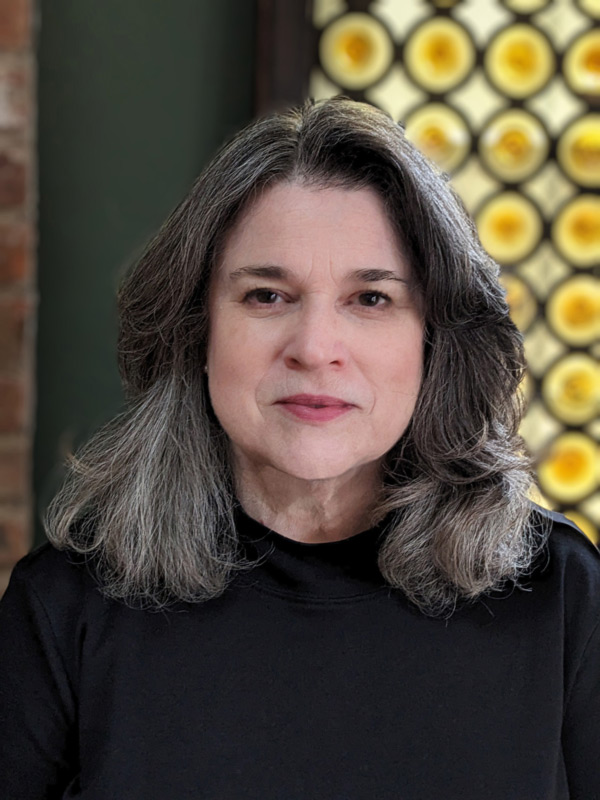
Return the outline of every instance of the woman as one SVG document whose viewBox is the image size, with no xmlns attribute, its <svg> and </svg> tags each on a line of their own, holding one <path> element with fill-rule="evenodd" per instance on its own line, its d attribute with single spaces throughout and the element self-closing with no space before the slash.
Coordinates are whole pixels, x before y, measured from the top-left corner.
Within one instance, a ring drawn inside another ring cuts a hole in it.
<svg viewBox="0 0 600 800">
<path fill-rule="evenodd" d="M 384 798 L 600 799 L 596 754 L 600 711 L 600 560 L 596 550 L 564 517 L 536 508 L 526 499 L 531 483 L 517 434 L 520 412 L 517 390 L 523 371 L 521 339 L 509 319 L 495 266 L 479 246 L 473 228 L 445 180 L 408 144 L 400 128 L 374 108 L 338 99 L 271 116 L 249 126 L 214 159 L 134 268 L 121 290 L 120 364 L 130 408 L 79 454 L 46 520 L 50 541 L 18 564 L 0 610 L 3 797 L 18 798 Z"/>
</svg>

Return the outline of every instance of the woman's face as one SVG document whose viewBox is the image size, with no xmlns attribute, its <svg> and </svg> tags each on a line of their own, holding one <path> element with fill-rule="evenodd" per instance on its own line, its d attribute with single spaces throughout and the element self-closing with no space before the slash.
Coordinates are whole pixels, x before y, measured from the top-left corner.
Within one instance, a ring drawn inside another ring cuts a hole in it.
<svg viewBox="0 0 600 800">
<path fill-rule="evenodd" d="M 237 467 L 246 470 L 269 468 L 306 481 L 339 478 L 364 469 L 368 474 L 403 434 L 413 413 L 422 373 L 423 324 L 407 260 L 402 254 L 379 197 L 371 189 L 311 188 L 295 183 L 283 183 L 267 190 L 239 221 L 229 237 L 211 287 L 209 344 L 207 360 L 210 396 L 215 413 L 231 441 Z"/>
</svg>

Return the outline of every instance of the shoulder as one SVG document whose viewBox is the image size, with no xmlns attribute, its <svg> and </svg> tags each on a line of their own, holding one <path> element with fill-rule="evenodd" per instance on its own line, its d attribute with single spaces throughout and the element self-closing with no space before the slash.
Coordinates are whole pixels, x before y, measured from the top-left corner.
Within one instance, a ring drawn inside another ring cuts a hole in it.
<svg viewBox="0 0 600 800">
<path fill-rule="evenodd" d="M 583 650 L 591 639 L 600 636 L 600 551 L 580 529 L 563 515 L 535 506 L 532 513 L 532 523 L 546 534 L 546 546 L 539 556 L 531 576 L 534 595 L 537 587 L 546 599 L 546 609 L 554 608 L 559 614 L 557 622 L 566 632 L 572 648 L 576 649 L 575 642 L 579 642 Z"/>
<path fill-rule="evenodd" d="M 534 527 L 546 536 L 546 547 L 536 563 L 536 568 L 545 574 L 550 571 L 556 576 L 562 576 L 583 581 L 586 586 L 600 598 L 600 551 L 584 533 L 563 514 L 545 509 L 533 503 L 531 520 Z"/>
<path fill-rule="evenodd" d="M 59 550 L 49 543 L 44 543 L 33 550 L 15 565 L 2 604 L 6 608 L 10 607 L 14 613 L 18 611 L 28 617 L 45 618 L 55 627 L 61 628 L 66 624 L 71 624 L 80 617 L 84 609 L 101 604 L 103 599 L 90 562 L 85 556 L 70 550 Z"/>
<path fill-rule="evenodd" d="M 19 642 L 18 648 L 24 653 L 36 653 L 46 664 L 54 664 L 56 673 L 66 674 L 73 683 L 79 674 L 82 645 L 93 630 L 100 635 L 109 629 L 117 606 L 103 595 L 93 567 L 93 560 L 72 550 L 60 550 L 45 542 L 16 563 L 5 593 L 0 602 L 0 640 Z"/>
<path fill-rule="evenodd" d="M 32 590 L 42 595 L 59 591 L 66 593 L 73 591 L 84 590 L 94 585 L 91 571 L 86 562 L 85 556 L 70 550 L 59 550 L 50 543 L 47 542 L 38 546 L 25 556 L 15 565 L 11 577 L 11 583 L 27 584 Z"/>
</svg>

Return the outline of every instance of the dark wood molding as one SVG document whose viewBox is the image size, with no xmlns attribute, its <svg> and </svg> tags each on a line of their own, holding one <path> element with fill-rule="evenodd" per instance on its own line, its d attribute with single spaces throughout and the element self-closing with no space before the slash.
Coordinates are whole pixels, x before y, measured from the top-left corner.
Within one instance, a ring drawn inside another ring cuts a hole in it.
<svg viewBox="0 0 600 800">
<path fill-rule="evenodd" d="M 302 101 L 307 95 L 310 71 L 314 58 L 317 36 L 312 24 L 312 0 L 257 0 L 257 45 L 256 70 L 255 113 L 261 115 Z"/>
</svg>

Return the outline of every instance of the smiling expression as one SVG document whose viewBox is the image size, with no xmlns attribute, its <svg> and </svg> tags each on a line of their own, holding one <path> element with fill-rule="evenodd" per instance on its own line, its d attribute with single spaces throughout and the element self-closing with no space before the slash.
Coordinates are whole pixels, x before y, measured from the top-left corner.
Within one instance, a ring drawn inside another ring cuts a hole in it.
<svg viewBox="0 0 600 800">
<path fill-rule="evenodd" d="M 405 431 L 413 412 L 422 376 L 423 326 L 418 300 L 411 285 L 411 272 L 379 197 L 372 189 L 312 188 L 296 183 L 280 183 L 267 190 L 241 218 L 228 238 L 210 290 L 210 327 L 207 361 L 211 402 L 220 423 L 231 440 L 236 466 L 243 469 L 271 469 L 304 480 L 333 479 L 361 470 L 370 473 Z"/>
</svg>

